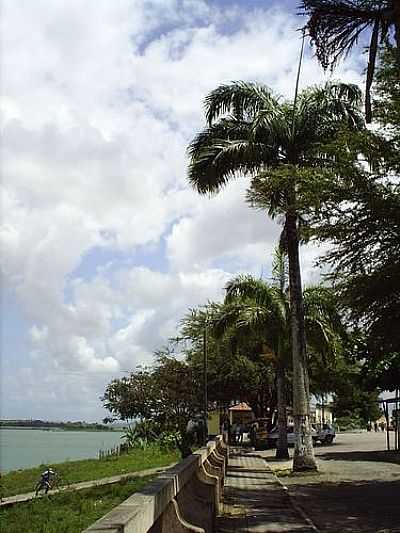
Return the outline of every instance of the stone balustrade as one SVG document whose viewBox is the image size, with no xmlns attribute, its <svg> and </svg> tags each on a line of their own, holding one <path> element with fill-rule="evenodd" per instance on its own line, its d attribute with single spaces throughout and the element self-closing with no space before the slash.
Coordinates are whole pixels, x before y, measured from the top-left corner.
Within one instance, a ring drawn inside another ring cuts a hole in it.
<svg viewBox="0 0 400 533">
<path fill-rule="evenodd" d="M 84 533 L 177 533 L 196 532 L 211 533 L 215 531 L 215 522 L 222 499 L 224 480 L 227 464 L 227 448 L 220 435 L 215 440 L 208 443 L 206 448 L 202 448 L 173 467 L 164 472 L 142 490 L 134 494 L 87 529 Z"/>
</svg>

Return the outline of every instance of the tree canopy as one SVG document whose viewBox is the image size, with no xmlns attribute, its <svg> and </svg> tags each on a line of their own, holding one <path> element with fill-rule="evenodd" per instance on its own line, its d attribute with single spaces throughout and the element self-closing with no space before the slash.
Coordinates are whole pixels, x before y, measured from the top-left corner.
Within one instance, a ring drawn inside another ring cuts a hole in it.
<svg viewBox="0 0 400 533">
<path fill-rule="evenodd" d="M 312 42 L 316 47 L 316 55 L 321 64 L 326 69 L 329 65 L 333 68 L 341 57 L 346 57 L 362 35 L 366 30 L 370 30 L 369 54 L 366 78 L 365 105 L 367 123 L 371 122 L 372 118 L 371 93 L 371 87 L 373 82 L 379 44 L 386 43 L 390 40 L 392 29 L 397 47 L 396 67 L 400 69 L 400 5 L 398 0 L 302 0 L 301 5 L 302 9 L 301 13 L 309 17 L 305 29 L 311 37 Z"/>
<path fill-rule="evenodd" d="M 190 437 L 187 430 L 189 422 L 201 413 L 202 406 L 201 397 L 201 382 L 199 383 L 197 375 L 187 363 L 176 358 L 168 350 L 157 353 L 156 363 L 153 367 L 143 368 L 131 373 L 130 376 L 112 380 L 107 387 L 102 399 L 104 407 L 116 418 L 127 421 L 131 420 L 152 421 L 157 424 L 160 430 L 166 432 L 172 432 L 176 437 L 176 443 L 183 457 L 190 453 Z"/>
</svg>

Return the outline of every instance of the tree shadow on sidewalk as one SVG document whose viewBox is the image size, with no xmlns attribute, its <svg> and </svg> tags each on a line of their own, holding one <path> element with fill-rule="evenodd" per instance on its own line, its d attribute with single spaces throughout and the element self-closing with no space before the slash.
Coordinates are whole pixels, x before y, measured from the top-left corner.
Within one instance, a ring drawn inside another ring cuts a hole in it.
<svg viewBox="0 0 400 533">
<path fill-rule="evenodd" d="M 400 452 L 392 451 L 381 451 L 352 451 L 346 452 L 336 451 L 332 452 L 320 453 L 318 457 L 327 460 L 360 461 L 385 462 L 390 463 L 400 464 Z"/>
<path fill-rule="evenodd" d="M 290 486 L 289 491 L 298 503 L 321 531 L 325 533 L 400 533 L 400 480 L 396 481 L 362 481 L 347 483 L 327 483 Z"/>
</svg>

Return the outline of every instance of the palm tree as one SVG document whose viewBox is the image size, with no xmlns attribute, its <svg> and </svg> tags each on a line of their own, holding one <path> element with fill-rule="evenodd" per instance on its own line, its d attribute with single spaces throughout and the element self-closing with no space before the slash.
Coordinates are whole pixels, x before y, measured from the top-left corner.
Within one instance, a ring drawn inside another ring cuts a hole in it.
<svg viewBox="0 0 400 533">
<path fill-rule="evenodd" d="M 286 427 L 287 423 L 286 394 L 287 371 L 289 367 L 290 341 L 289 343 L 290 318 L 288 292 L 286 283 L 284 254 L 280 253 L 275 256 L 274 267 L 274 283 L 270 284 L 262 280 L 249 276 L 240 276 L 228 282 L 226 290 L 225 307 L 221 307 L 218 315 L 214 318 L 215 332 L 221 336 L 227 329 L 232 336 L 232 328 L 237 330 L 240 337 L 245 338 L 249 333 L 259 335 L 263 345 L 275 367 L 276 375 L 278 418 L 278 440 L 276 458 L 288 458 Z M 346 335 L 330 288 L 318 285 L 304 288 L 305 318 L 307 345 L 312 358 L 323 361 L 325 365 L 332 368 L 342 347 L 342 340 Z M 329 390 L 322 388 L 320 392 L 329 392 Z"/>
<path fill-rule="evenodd" d="M 365 126 L 359 107 L 361 95 L 356 85 L 337 83 L 330 83 L 301 92 L 298 96 L 297 103 L 280 101 L 265 85 L 239 81 L 218 87 L 205 98 L 205 109 L 208 126 L 195 137 L 188 149 L 190 159 L 189 180 L 200 194 L 217 193 L 229 180 L 238 175 L 246 175 L 252 178 L 252 191 L 248 198 L 256 204 L 266 208 L 272 217 L 283 215 L 285 239 L 288 251 L 291 322 L 291 339 L 294 379 L 294 400 L 295 430 L 298 436 L 296 441 L 294 469 L 316 469 L 312 448 L 311 430 L 309 420 L 309 398 L 304 327 L 304 316 L 299 255 L 299 225 L 302 219 L 300 215 L 299 196 L 311 174 L 317 177 L 332 163 L 332 157 L 322 149 L 322 142 L 335 140 L 344 126 L 359 131 Z"/>
<path fill-rule="evenodd" d="M 274 284 L 269 284 L 259 279 L 249 276 L 238 277 L 230 281 L 226 288 L 225 309 L 221 307 L 221 314 L 216 318 L 217 328 L 222 334 L 229 327 L 241 332 L 243 337 L 247 338 L 249 334 L 254 334 L 260 338 L 262 347 L 268 358 L 275 368 L 278 418 L 278 437 L 276 457 L 281 459 L 289 458 L 287 435 L 287 409 L 286 394 L 287 384 L 286 369 L 289 363 L 290 346 L 289 305 L 287 297 L 287 270 L 283 254 L 279 250 L 275 252 L 273 273 L 276 275 Z"/>
<path fill-rule="evenodd" d="M 230 317 L 231 322 L 236 324 L 237 318 L 237 306 L 228 306 L 223 303 L 209 302 L 206 306 L 193 309 L 180 321 L 180 336 L 173 340 L 178 343 L 183 343 L 180 348 L 186 355 L 188 363 L 199 376 L 203 375 L 204 369 L 204 332 L 207 319 L 207 364 L 208 400 L 215 403 L 227 410 L 233 400 L 245 401 L 250 404 L 257 417 L 264 417 L 267 407 L 273 406 L 275 393 L 274 387 L 275 381 L 275 376 L 270 364 L 259 356 L 261 350 L 259 338 L 250 330 L 246 330 L 246 336 L 240 334 L 243 330 L 238 328 L 228 332 L 221 329 L 220 321 L 222 316 Z"/>
<path fill-rule="evenodd" d="M 308 15 L 309 19 L 305 27 L 316 46 L 317 57 L 324 68 L 335 65 L 342 56 L 346 56 L 355 44 L 363 31 L 369 29 L 371 33 L 369 48 L 369 57 L 367 70 L 365 99 L 366 121 L 371 122 L 372 116 L 370 91 L 373 80 L 379 41 L 383 42 L 390 35 L 390 31 L 393 27 L 396 42 L 398 63 L 400 69 L 400 0 L 302 0 L 301 6 L 303 10 L 302 14 Z"/>
</svg>

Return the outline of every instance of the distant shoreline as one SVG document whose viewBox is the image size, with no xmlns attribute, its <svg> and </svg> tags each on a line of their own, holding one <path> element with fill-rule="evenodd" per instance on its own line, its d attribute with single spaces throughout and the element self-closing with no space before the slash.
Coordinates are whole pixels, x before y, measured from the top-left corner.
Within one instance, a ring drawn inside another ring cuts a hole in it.
<svg viewBox="0 0 400 533">
<path fill-rule="evenodd" d="M 50 426 L 52 427 L 46 426 L 12 426 L 0 425 L 0 430 L 32 430 L 53 431 L 58 432 L 62 431 L 71 432 L 75 431 L 80 432 L 121 432 L 125 431 L 124 428 L 102 428 L 80 427 Z"/>
</svg>

